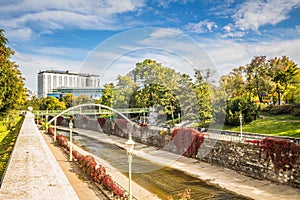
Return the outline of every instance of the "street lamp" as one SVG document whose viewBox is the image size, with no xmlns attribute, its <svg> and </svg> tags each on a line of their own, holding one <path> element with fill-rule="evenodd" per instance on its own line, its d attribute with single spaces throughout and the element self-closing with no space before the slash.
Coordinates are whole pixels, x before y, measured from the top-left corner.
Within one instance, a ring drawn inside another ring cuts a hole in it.
<svg viewBox="0 0 300 200">
<path fill-rule="evenodd" d="M 54 123 L 54 141 L 56 141 L 56 137 L 57 131 L 56 127 L 57 125 L 57 118 L 55 118 Z"/>
<path fill-rule="evenodd" d="M 132 160 L 132 156 L 134 148 L 135 143 L 132 139 L 132 132 L 131 134 L 132 129 L 132 125 L 133 124 L 129 123 L 128 130 L 129 139 L 128 140 L 125 144 L 126 144 L 128 160 L 129 168 L 128 167 L 129 175 L 129 198 L 127 199 L 132 200 L 132 179 L 131 174 L 132 168 L 131 170 Z"/>
<path fill-rule="evenodd" d="M 71 120 L 70 120 L 69 124 L 70 132 L 70 161 L 72 161 L 72 132 L 73 124 Z"/>
<path fill-rule="evenodd" d="M 242 141 L 242 136 L 243 138 L 242 131 L 242 121 L 243 117 L 241 113 L 239 116 L 240 122 L 240 141 Z"/>
</svg>

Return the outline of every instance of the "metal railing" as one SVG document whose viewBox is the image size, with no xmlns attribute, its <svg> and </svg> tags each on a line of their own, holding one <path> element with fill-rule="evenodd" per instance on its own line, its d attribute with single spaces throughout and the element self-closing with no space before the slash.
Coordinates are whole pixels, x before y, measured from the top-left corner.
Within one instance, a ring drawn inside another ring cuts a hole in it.
<svg viewBox="0 0 300 200">
<path fill-rule="evenodd" d="M 107 109 L 76 109 L 64 114 L 65 116 L 76 115 L 94 115 L 109 114 L 113 114 L 115 113 Z M 121 113 L 127 114 L 132 113 L 145 113 L 149 112 L 149 108 L 129 108 L 125 109 L 115 109 Z M 62 112 L 64 110 L 33 110 L 33 112 L 36 116 L 51 115 L 55 116 Z"/>
<path fill-rule="evenodd" d="M 214 129 L 209 129 L 207 133 L 208 137 L 212 139 L 222 140 L 229 141 L 240 141 L 241 139 L 240 132 L 231 131 L 227 131 Z M 253 140 L 262 140 L 265 138 L 271 138 L 278 139 L 289 140 L 295 143 L 300 144 L 300 138 L 296 138 L 283 136 L 273 136 L 265 134 L 259 134 L 255 133 L 243 132 L 243 134 L 242 141 Z"/>
</svg>

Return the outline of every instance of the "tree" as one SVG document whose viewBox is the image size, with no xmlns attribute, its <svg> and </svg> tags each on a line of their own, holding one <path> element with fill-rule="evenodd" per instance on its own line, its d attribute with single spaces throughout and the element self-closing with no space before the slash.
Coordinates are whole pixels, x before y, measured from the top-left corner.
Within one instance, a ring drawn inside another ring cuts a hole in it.
<svg viewBox="0 0 300 200">
<path fill-rule="evenodd" d="M 277 57 L 274 58 L 269 60 L 269 70 L 271 73 L 272 80 L 275 84 L 276 85 L 275 90 L 278 96 L 278 103 L 280 106 L 281 102 L 281 97 L 290 84 L 294 76 L 298 74 L 298 69 L 297 64 L 292 61 L 286 56 L 282 56 L 281 58 L 277 58 Z"/>
<path fill-rule="evenodd" d="M 18 65 L 10 61 L 10 56 L 14 54 L 14 53 L 10 48 L 6 47 L 8 41 L 3 34 L 4 30 L 0 29 L 0 75 L 1 73 L 0 80 L 0 112 L 6 113 L 7 111 L 12 110 L 21 106 L 24 105 L 26 97 L 26 90 L 24 84 L 24 79 L 21 75 L 21 73 L 18 68 Z"/>
<path fill-rule="evenodd" d="M 86 95 L 82 95 L 78 96 L 75 100 L 75 104 L 78 105 L 82 104 L 89 103 L 91 100 L 90 96 Z"/>
<path fill-rule="evenodd" d="M 66 108 L 65 104 L 64 103 L 59 101 L 57 98 L 53 97 L 47 97 L 45 98 L 41 98 L 40 109 L 43 110 L 65 110 Z"/>
<path fill-rule="evenodd" d="M 231 71 L 229 75 L 225 75 L 220 78 L 220 83 L 221 89 L 225 91 L 226 93 L 226 99 L 230 101 L 231 101 L 231 99 L 237 96 L 245 95 L 245 90 L 244 92 L 245 87 L 245 83 L 243 79 L 243 75 L 244 67 L 240 66 L 239 68 L 235 68 Z M 251 94 L 251 89 L 250 92 Z"/>
<path fill-rule="evenodd" d="M 111 107 L 113 107 L 114 103 L 115 99 L 114 101 L 115 93 L 115 87 L 113 83 L 108 83 L 110 84 L 105 84 L 104 86 L 104 90 L 102 92 L 101 100 L 101 104 Z"/>
<path fill-rule="evenodd" d="M 210 69 L 206 69 L 206 70 L 201 72 L 200 70 L 195 69 L 195 78 L 196 78 L 194 87 L 197 99 L 198 107 L 199 108 L 198 113 L 198 118 L 200 122 L 202 127 L 206 126 L 206 121 L 211 119 L 212 118 L 212 114 L 211 113 L 212 109 L 211 98 L 210 99 L 211 94 L 211 90 L 210 85 L 208 82 L 209 76 L 210 78 L 211 73 Z"/>
<path fill-rule="evenodd" d="M 292 79 L 289 85 L 286 90 L 286 91 L 283 95 L 283 99 L 284 99 L 286 103 L 293 103 L 300 104 L 300 72 L 299 74 L 300 70 L 298 67 L 297 73 Z"/>
<path fill-rule="evenodd" d="M 62 103 L 63 101 L 66 106 L 66 108 L 70 108 L 70 107 L 74 106 L 77 98 L 72 94 L 71 93 L 67 93 L 63 96 L 62 97 Z"/>
<path fill-rule="evenodd" d="M 253 95 L 258 97 L 260 103 L 264 102 L 263 101 L 263 96 L 264 96 L 271 92 L 273 86 L 271 81 L 271 77 L 268 68 L 268 64 L 266 60 L 266 56 L 257 56 L 252 59 L 251 63 L 246 65 L 245 69 L 246 75 L 246 88 L 251 95 L 253 92 Z"/>
<path fill-rule="evenodd" d="M 234 97 L 232 101 L 227 104 L 225 122 L 225 124 L 229 125 L 236 126 L 240 124 L 239 118 L 240 114 L 242 114 L 244 122 L 250 122 L 256 119 L 257 115 L 257 109 L 256 105 L 252 103 L 249 99 L 247 99 L 244 97 Z"/>
<path fill-rule="evenodd" d="M 117 82 L 115 90 L 115 102 L 117 108 L 126 108 L 130 107 L 129 103 L 132 95 L 133 95 L 134 91 L 137 90 L 137 84 L 128 76 L 120 76 L 120 74 L 117 78 Z"/>
</svg>

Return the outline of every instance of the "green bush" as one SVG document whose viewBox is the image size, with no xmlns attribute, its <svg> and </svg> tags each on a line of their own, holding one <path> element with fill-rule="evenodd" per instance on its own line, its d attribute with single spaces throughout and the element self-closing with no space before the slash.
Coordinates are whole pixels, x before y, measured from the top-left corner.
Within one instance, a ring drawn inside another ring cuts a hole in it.
<svg viewBox="0 0 300 200">
<path fill-rule="evenodd" d="M 276 105 L 272 107 L 269 112 L 272 114 L 276 115 L 283 114 L 288 114 L 292 113 L 293 109 L 293 106 L 291 105 Z"/>
<path fill-rule="evenodd" d="M 256 119 L 258 115 L 257 107 L 256 104 L 250 101 L 243 97 L 237 97 L 228 102 L 226 110 L 225 124 L 227 125 L 236 126 L 240 124 L 240 120 L 239 117 L 241 113 L 243 117 L 243 123 L 248 122 L 250 122 Z"/>
<path fill-rule="evenodd" d="M 294 105 L 293 108 L 293 110 L 291 114 L 295 116 L 300 116 L 300 105 Z"/>
</svg>

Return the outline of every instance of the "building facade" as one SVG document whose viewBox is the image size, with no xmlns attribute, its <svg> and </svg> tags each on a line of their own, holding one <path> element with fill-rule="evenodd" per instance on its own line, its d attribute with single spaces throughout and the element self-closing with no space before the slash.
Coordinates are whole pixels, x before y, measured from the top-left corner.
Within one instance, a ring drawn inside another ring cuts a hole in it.
<svg viewBox="0 0 300 200">
<path fill-rule="evenodd" d="M 63 89 L 78 88 L 82 89 L 87 88 L 91 89 L 92 88 L 99 88 L 100 86 L 100 80 L 99 75 L 86 74 L 82 73 L 76 73 L 67 71 L 47 70 L 45 71 L 40 71 L 37 76 L 38 94 L 38 98 L 46 97 L 53 93 Z"/>
</svg>

